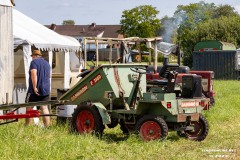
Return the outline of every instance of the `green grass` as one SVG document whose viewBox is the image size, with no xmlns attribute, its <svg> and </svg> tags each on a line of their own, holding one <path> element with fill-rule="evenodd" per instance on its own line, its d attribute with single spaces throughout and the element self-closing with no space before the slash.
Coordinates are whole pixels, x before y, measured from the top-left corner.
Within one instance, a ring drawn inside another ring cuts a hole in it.
<svg viewBox="0 0 240 160">
<path fill-rule="evenodd" d="M 63 126 L 57 126 L 53 118 L 51 128 L 41 128 L 37 126 L 24 127 L 24 120 L 20 120 L 19 122 L 0 126 L 0 151 L 1 159 L 58 159 L 67 159 L 71 160 L 80 159 L 122 160 L 122 159 L 151 160 L 188 160 L 211 159 L 215 159 L 221 156 L 228 156 L 228 159 L 240 159 L 240 81 L 214 81 L 214 89 L 217 93 L 215 106 L 208 111 L 204 111 L 204 114 L 208 120 L 210 127 L 209 134 L 205 140 L 201 142 L 197 142 L 178 137 L 175 132 L 170 132 L 166 140 L 160 141 L 143 142 L 135 135 L 127 136 L 123 135 L 119 127 L 112 129 L 105 129 L 102 139 L 89 135 L 78 135 L 69 133 L 67 125 Z"/>
</svg>

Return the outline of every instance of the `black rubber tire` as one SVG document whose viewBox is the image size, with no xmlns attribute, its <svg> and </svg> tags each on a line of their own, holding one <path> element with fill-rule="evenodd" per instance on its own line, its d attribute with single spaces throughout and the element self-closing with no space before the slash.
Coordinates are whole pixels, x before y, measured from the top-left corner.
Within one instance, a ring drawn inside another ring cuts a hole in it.
<svg viewBox="0 0 240 160">
<path fill-rule="evenodd" d="M 210 106 L 214 106 L 215 105 L 215 101 L 214 97 L 211 97 L 210 100 Z"/>
<path fill-rule="evenodd" d="M 207 137 L 209 129 L 209 126 L 207 121 L 205 117 L 201 114 L 200 113 L 199 120 L 200 121 L 195 122 L 191 122 L 190 126 L 192 123 L 195 127 L 199 127 L 196 129 L 201 129 L 193 132 L 194 131 L 184 131 L 185 135 L 186 138 L 191 140 L 198 141 L 202 141 Z"/>
<path fill-rule="evenodd" d="M 102 136 L 103 132 L 103 131 L 105 128 L 103 124 L 102 119 L 98 110 L 95 106 L 93 106 L 79 105 L 75 110 L 72 116 L 72 127 L 70 128 L 74 129 L 72 130 L 80 134 L 91 133 L 96 135 L 97 136 Z"/>
<path fill-rule="evenodd" d="M 142 140 L 146 141 L 155 140 L 163 140 L 167 137 L 168 133 L 168 127 L 166 123 L 161 117 L 153 115 L 145 115 L 142 117 L 137 121 L 135 130 L 137 131 Z"/>
<path fill-rule="evenodd" d="M 114 118 L 111 118 L 111 124 L 107 124 L 108 128 L 115 128 L 118 124 L 118 119 Z"/>
</svg>

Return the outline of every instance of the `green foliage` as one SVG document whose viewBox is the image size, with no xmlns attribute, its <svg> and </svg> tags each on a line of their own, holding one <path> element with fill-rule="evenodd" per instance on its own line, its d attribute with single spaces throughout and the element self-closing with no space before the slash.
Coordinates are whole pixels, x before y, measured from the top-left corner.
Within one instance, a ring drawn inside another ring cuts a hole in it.
<svg viewBox="0 0 240 160">
<path fill-rule="evenodd" d="M 223 41 L 235 44 L 236 46 L 240 46 L 239 39 L 239 17 L 240 17 L 238 13 L 234 11 L 234 8 L 228 5 L 223 5 L 217 6 L 213 3 L 206 3 L 202 1 L 198 3 L 193 3 L 185 6 L 180 4 L 174 14 L 174 17 L 178 27 L 177 30 L 177 42 L 181 45 L 181 49 L 184 53 L 183 60 L 183 64 L 192 67 L 192 54 L 194 47 L 196 43 L 202 40 L 216 40 Z"/>
<path fill-rule="evenodd" d="M 143 6 L 136 7 L 130 10 L 124 10 L 120 21 L 121 27 L 120 31 L 118 32 L 128 37 L 143 37 L 141 38 L 153 37 L 155 36 L 156 30 L 160 28 L 160 21 L 157 17 L 157 13 L 158 15 L 159 11 L 157 11 L 155 7 L 153 7 L 150 5 L 141 5 Z"/>
<path fill-rule="evenodd" d="M 73 20 L 64 20 L 62 24 L 63 25 L 75 25 L 75 21 Z"/>
<path fill-rule="evenodd" d="M 164 62 L 164 56 L 161 54 L 159 54 L 158 57 L 158 62 Z"/>
<path fill-rule="evenodd" d="M 229 17 L 238 16 L 238 14 L 235 10 L 235 8 L 229 5 L 220 5 L 220 6 L 216 8 L 213 14 L 213 18 L 219 18 L 223 16 Z"/>
<path fill-rule="evenodd" d="M 121 160 L 127 159 L 154 160 L 184 160 L 215 159 L 217 155 L 224 155 L 229 157 L 223 159 L 239 159 L 240 142 L 239 138 L 240 132 L 239 127 L 240 115 L 239 117 L 240 109 L 239 105 L 240 101 L 239 97 L 240 91 L 240 87 L 235 87 L 240 85 L 240 81 L 214 81 L 214 89 L 217 93 L 215 106 L 203 113 L 207 119 L 210 125 L 209 134 L 205 140 L 201 142 L 190 141 L 180 137 L 179 138 L 175 132 L 170 132 L 167 138 L 163 141 L 158 141 L 144 142 L 139 139 L 137 135 L 131 135 L 129 136 L 123 135 L 118 125 L 116 128 L 110 129 L 106 128 L 103 137 L 100 139 L 94 136 L 88 135 L 80 135 L 72 133 L 69 133 L 67 125 L 57 126 L 53 119 L 51 128 L 41 128 L 37 126 L 24 127 L 24 120 L 21 120 L 17 123 L 8 124 L 0 126 L 0 135 L 1 139 L 0 144 L 0 151 L 1 159 L 10 159 L 14 160 L 25 159 L 67 159 L 71 160 L 80 159 L 93 159 L 104 160 L 108 159 Z M 224 150 L 233 150 L 233 152 L 226 151 Z"/>
</svg>

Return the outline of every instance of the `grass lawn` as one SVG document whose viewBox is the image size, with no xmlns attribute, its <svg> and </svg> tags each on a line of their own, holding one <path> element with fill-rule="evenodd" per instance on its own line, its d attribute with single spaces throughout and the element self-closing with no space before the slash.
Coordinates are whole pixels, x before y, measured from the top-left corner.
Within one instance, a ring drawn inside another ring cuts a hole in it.
<svg viewBox="0 0 240 160">
<path fill-rule="evenodd" d="M 183 160 L 228 159 L 240 159 L 240 81 L 220 81 L 216 80 L 214 83 L 214 89 L 217 93 L 215 106 L 208 111 L 204 111 L 204 114 L 208 121 L 210 126 L 209 134 L 205 140 L 201 142 L 197 142 L 178 137 L 175 132 L 170 132 L 167 138 L 163 141 L 142 142 L 136 135 L 124 136 L 118 126 L 113 129 L 105 129 L 102 139 L 89 135 L 78 135 L 69 133 L 67 125 L 57 126 L 54 119 L 52 121 L 52 126 L 49 128 L 41 128 L 37 126 L 24 127 L 24 120 L 21 120 L 17 123 L 8 124 L 0 126 L 0 151 L 1 159 L 12 159 L 16 160 L 23 159 L 66 159 L 71 160 L 80 159 L 123 160 L 121 159 L 152 160 Z"/>
</svg>

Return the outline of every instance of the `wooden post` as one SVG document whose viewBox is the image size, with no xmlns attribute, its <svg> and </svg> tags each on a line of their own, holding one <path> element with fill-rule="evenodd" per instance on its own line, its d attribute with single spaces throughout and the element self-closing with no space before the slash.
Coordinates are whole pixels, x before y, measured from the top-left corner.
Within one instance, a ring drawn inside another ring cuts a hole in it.
<svg viewBox="0 0 240 160">
<path fill-rule="evenodd" d="M 112 41 L 110 38 L 109 42 L 110 48 L 109 59 L 109 63 L 112 64 L 112 44 L 113 46 Z"/>
<path fill-rule="evenodd" d="M 126 50 L 124 49 L 128 48 L 126 46 L 126 42 L 123 41 L 124 48 L 123 51 L 123 65 L 126 61 Z"/>
<path fill-rule="evenodd" d="M 138 50 L 139 54 L 138 52 L 139 60 L 137 58 L 137 61 L 141 63 L 142 61 L 142 53 L 141 46 L 141 42 L 138 41 L 137 43 L 138 47 Z"/>
<path fill-rule="evenodd" d="M 157 49 L 157 41 L 155 38 L 154 45 L 154 73 L 157 73 L 157 62 L 158 58 Z"/>
<path fill-rule="evenodd" d="M 87 58 L 87 48 L 86 47 L 87 43 L 87 39 L 84 39 L 84 67 L 86 70 Z"/>
<path fill-rule="evenodd" d="M 149 53 L 148 60 L 148 64 L 151 65 L 152 56 L 151 51 L 151 49 L 148 49 Z"/>
<path fill-rule="evenodd" d="M 99 59 L 98 46 L 98 40 L 97 39 L 95 40 L 96 46 L 96 66 L 98 66 Z"/>
</svg>

